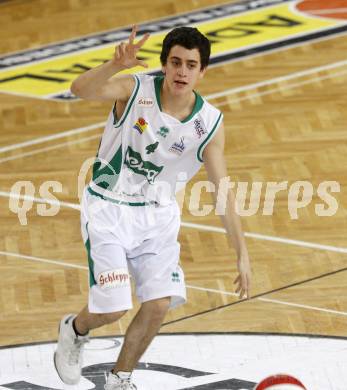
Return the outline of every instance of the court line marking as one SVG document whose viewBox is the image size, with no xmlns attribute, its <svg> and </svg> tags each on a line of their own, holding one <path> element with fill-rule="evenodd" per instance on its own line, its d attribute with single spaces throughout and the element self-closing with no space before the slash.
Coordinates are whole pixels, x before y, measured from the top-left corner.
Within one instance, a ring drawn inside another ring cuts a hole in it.
<svg viewBox="0 0 347 390">
<path fill-rule="evenodd" d="M 79 204 L 72 203 L 60 201 L 58 200 L 49 199 L 34 197 L 27 195 L 23 195 L 15 193 L 11 193 L 2 191 L 0 191 L 0 197 L 12 198 L 14 199 L 23 200 L 27 200 L 32 201 L 36 203 L 44 203 L 52 205 L 60 206 L 74 209 L 80 211 L 81 208 Z"/>
<path fill-rule="evenodd" d="M 255 233 L 251 233 L 245 232 L 245 236 L 251 238 L 262 240 L 269 241 L 291 245 L 304 247 L 308 248 L 328 251 L 340 253 L 347 253 L 347 248 L 328 245 L 318 244 L 304 241 L 272 236 Z M 181 225 L 185 227 L 190 228 L 207 231 L 221 233 L 226 233 L 226 229 L 202 224 L 198 224 L 187 222 L 182 222 Z"/>
<path fill-rule="evenodd" d="M 208 100 L 226 96 L 237 93 L 244 92 L 257 88 L 262 87 L 281 82 L 290 80 L 301 77 L 307 76 L 318 72 L 330 70 L 347 65 L 347 60 L 344 60 L 333 63 L 308 69 L 308 70 L 296 72 L 260 82 L 258 82 L 244 86 L 228 89 L 221 92 L 208 95 L 204 98 Z M 54 140 L 68 136 L 78 134 L 105 126 L 106 121 L 105 121 L 78 128 L 69 130 L 47 136 L 37 138 L 16 144 L 10 145 L 0 148 L 0 153 L 4 153 L 13 150 Z M 334 77 L 333 73 L 329 78 Z M 311 82 L 317 81 L 316 79 Z M 308 80 L 305 80 L 306 83 Z"/>
<path fill-rule="evenodd" d="M 237 98 L 232 100 L 228 99 L 227 101 L 214 104 L 214 106 L 218 107 L 229 104 L 234 104 L 243 101 L 248 100 L 273 93 L 286 91 L 298 87 L 316 82 L 341 76 L 347 74 L 347 70 L 345 71 L 339 72 L 311 79 L 296 83 L 291 84 L 284 87 L 279 86 L 270 90 L 265 91 L 247 95 L 246 96 Z M 34 150 L 34 151 L 24 153 L 0 159 L 0 164 L 9 161 L 25 157 L 30 156 L 43 152 L 74 144 L 80 143 L 97 138 L 101 137 L 101 133 L 99 134 L 77 140 L 69 141 L 48 147 Z M 232 89 L 235 93 L 240 92 L 245 92 L 245 88 L 241 91 L 241 88 Z M 263 83 L 258 83 L 258 87 L 266 86 Z"/>
<path fill-rule="evenodd" d="M 284 87 L 278 87 L 265 91 L 231 100 L 229 98 L 227 101 L 214 104 L 215 107 L 218 107 L 230 104 L 238 103 L 247 100 L 251 100 L 252 98 L 259 97 L 278 92 L 278 93 L 290 90 L 299 87 L 328 79 L 345 75 L 347 74 L 347 70 L 335 73 L 334 73 L 332 78 L 331 75 L 327 75 L 320 77 L 315 77 L 315 78 L 291 84 Z"/>
<path fill-rule="evenodd" d="M 114 29 L 84 35 L 75 37 L 65 40 L 48 43 L 33 49 L 23 49 L 18 51 L 5 53 L 0 58 L 25 55 L 29 53 L 44 50 L 50 47 L 63 45 L 86 39 L 92 38 L 105 34 L 123 32 L 128 29 L 130 34 L 132 25 L 125 25 L 125 26 Z M 157 24 L 165 25 L 166 19 L 174 19 L 178 20 L 180 15 L 184 16 L 193 14 L 197 15 L 199 12 L 226 6 L 228 2 L 216 5 L 199 8 L 190 11 L 186 11 L 173 15 L 159 18 L 152 20 L 148 20 L 139 25 L 139 30 L 145 29 L 148 26 Z M 12 71 L 22 67 L 40 64 L 44 63 L 51 59 L 56 60 L 63 59 L 72 55 L 81 55 L 91 50 L 91 47 L 80 48 L 72 52 L 63 53 L 57 54 L 47 58 L 31 60 L 29 63 L 13 65 L 5 69 L 7 71 Z M 305 37 L 309 34 L 318 33 L 324 31 L 328 31 L 335 28 L 342 27 L 346 24 L 344 19 L 337 19 L 335 27 L 329 26 L 321 27 L 309 32 L 299 32 L 288 37 L 284 42 L 291 38 L 300 37 Z M 241 11 L 236 12 L 228 16 L 235 16 L 239 17 L 244 15 L 255 14 L 260 11 L 275 7 L 279 4 L 263 4 L 262 6 L 251 9 L 247 8 Z M 101 49 L 116 45 L 125 40 L 125 38 L 121 39 L 117 39 L 112 42 L 97 45 L 96 49 Z M 166 27 L 162 30 L 150 32 L 151 37 L 164 34 L 171 29 Z M 218 16 L 215 15 L 213 19 L 209 19 L 208 21 L 217 23 L 226 19 L 226 15 Z M 296 4 L 288 1 L 288 6 L 293 11 L 301 15 L 305 12 L 296 9 Z M 308 41 L 313 43 L 321 39 L 328 39 L 334 37 L 334 32 L 333 34 Z M 191 21 L 190 24 L 195 27 L 199 27 L 199 25 L 205 21 Z M 304 44 L 307 42 L 300 42 L 284 48 L 285 49 Z M 266 42 L 271 43 L 281 42 L 280 38 L 276 38 Z M 260 46 L 259 44 L 253 44 L 244 48 L 249 49 Z M 273 50 L 278 51 L 283 48 L 280 47 Z M 144 34 L 141 34 L 137 39 L 141 39 Z M 43 96 L 45 97 L 55 95 L 53 94 Z M 250 56 L 257 55 L 260 53 L 255 53 Z M 63 93 L 63 90 L 56 93 Z M 41 96 L 35 97 L 41 99 Z M 267 54 L 267 52 L 259 54 Z M 6 91 L 5 93 L 12 93 Z"/>
<path fill-rule="evenodd" d="M 75 268 L 79 269 L 88 270 L 88 266 L 83 266 L 76 264 L 71 264 L 63 261 L 46 259 L 33 256 L 19 254 L 19 253 L 8 252 L 4 251 L 0 251 L 0 255 L 5 256 L 14 257 L 22 259 L 34 261 L 48 264 L 62 266 L 71 268 Z"/>
<path fill-rule="evenodd" d="M 101 137 L 101 133 L 95 135 L 87 137 L 72 141 L 68 141 L 63 143 L 58 144 L 43 148 L 36 149 L 32 151 L 14 155 L 14 156 L 7 157 L 0 159 L 0 164 L 9 161 L 15 160 L 20 158 L 32 156 L 40 153 L 49 151 L 63 147 L 81 143 Z"/>
<path fill-rule="evenodd" d="M 87 266 L 83 266 L 75 264 L 68 263 L 63 261 L 53 260 L 31 256 L 10 252 L 0 251 L 0 255 L 5 256 L 13 257 L 42 263 L 54 265 L 85 270 L 89 269 Z M 255 298 L 255 299 L 263 302 L 289 306 L 294 307 L 300 308 L 308 310 L 312 310 L 326 313 L 338 315 L 347 316 L 347 312 L 340 311 L 312 306 L 283 301 L 275 299 L 265 298 Z M 200 287 L 187 284 L 186 287 L 190 289 L 216 293 L 221 295 L 234 296 L 238 298 L 239 294 L 221 290 L 201 287 Z"/>
<path fill-rule="evenodd" d="M 239 93 L 244 92 L 273 84 L 284 82 L 322 72 L 332 70 L 337 68 L 342 67 L 347 65 L 347 60 L 344 60 L 322 66 L 312 68 L 302 71 L 300 71 L 281 76 L 247 85 L 229 89 L 217 93 L 211 94 L 206 97 L 209 99 L 213 99 Z M 317 80 L 314 79 L 309 79 L 313 82 Z M 330 77 L 334 77 L 334 74 L 331 74 Z M 321 77 L 326 77 L 326 75 Z M 308 79 L 304 81 L 309 81 Z"/>
<path fill-rule="evenodd" d="M 320 244 L 298 240 L 291 239 L 260 234 L 254 233 L 244 232 L 245 236 L 251 238 L 279 243 L 288 245 L 299 246 L 313 249 L 322 250 L 340 253 L 347 253 L 347 248 Z M 81 210 L 81 206 L 78 204 L 43 198 L 34 197 L 27 195 L 23 195 L 15 193 L 13 194 L 9 192 L 0 191 L 0 197 L 8 198 L 12 198 L 22 200 L 27 200 L 32 201 L 38 203 L 45 203 L 70 208 L 77 210 Z M 181 224 L 182 227 L 190 228 L 212 232 L 221 233 L 225 234 L 226 230 L 223 228 L 213 226 L 182 221 Z"/>
<path fill-rule="evenodd" d="M 27 141 L 16 144 L 9 145 L 4 147 L 0 148 L 0 153 L 2 153 L 21 148 L 41 143 L 50 141 L 69 136 L 78 134 L 97 129 L 105 125 L 106 121 L 97 123 L 82 127 L 62 132 L 54 134 L 48 136 L 40 137 Z"/>
</svg>

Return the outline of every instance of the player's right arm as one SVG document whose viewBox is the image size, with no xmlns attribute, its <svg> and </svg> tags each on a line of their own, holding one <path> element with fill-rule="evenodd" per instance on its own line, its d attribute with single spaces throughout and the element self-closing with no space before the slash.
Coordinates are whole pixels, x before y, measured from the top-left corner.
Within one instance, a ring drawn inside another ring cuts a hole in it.
<svg viewBox="0 0 347 390">
<path fill-rule="evenodd" d="M 74 80 L 71 86 L 71 92 L 80 98 L 89 100 L 114 101 L 119 100 L 125 102 L 129 99 L 133 90 L 135 83 L 134 78 L 130 75 L 115 75 L 123 70 L 138 66 L 149 67 L 144 61 L 137 59 L 136 54 L 148 38 L 150 34 L 145 34 L 139 42 L 135 44 L 134 41 L 136 34 L 137 27 L 133 26 L 131 34 L 127 43 L 123 42 L 116 47 L 114 57 L 105 63 L 84 73 Z"/>
</svg>

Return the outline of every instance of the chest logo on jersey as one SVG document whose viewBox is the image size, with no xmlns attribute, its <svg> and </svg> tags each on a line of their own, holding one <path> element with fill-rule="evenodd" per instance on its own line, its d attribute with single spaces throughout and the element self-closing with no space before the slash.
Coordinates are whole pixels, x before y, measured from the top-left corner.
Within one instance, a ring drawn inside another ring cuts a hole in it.
<svg viewBox="0 0 347 390">
<path fill-rule="evenodd" d="M 201 121 L 199 119 L 195 119 L 194 121 L 194 125 L 195 131 L 199 139 L 204 135 L 207 134 L 207 130 L 201 125 Z"/>
<path fill-rule="evenodd" d="M 145 176 L 147 180 L 150 184 L 153 184 L 157 176 L 159 175 L 163 168 L 163 166 L 158 166 L 149 161 L 143 160 L 141 154 L 135 151 L 129 146 L 126 153 L 124 162 L 127 167 L 135 173 L 141 175 Z"/>
<path fill-rule="evenodd" d="M 137 105 L 145 108 L 149 108 L 153 107 L 154 103 L 153 99 L 152 98 L 140 97 L 139 97 L 137 101 Z"/>
<path fill-rule="evenodd" d="M 147 154 L 154 153 L 157 148 L 159 144 L 158 140 L 156 143 L 151 144 L 147 146 L 146 147 Z"/>
<path fill-rule="evenodd" d="M 169 151 L 172 152 L 177 153 L 175 154 L 181 155 L 184 151 L 185 150 L 184 137 L 181 137 L 179 142 L 175 142 L 170 148 Z"/>
<path fill-rule="evenodd" d="M 166 138 L 166 137 L 169 133 L 170 130 L 166 127 L 162 126 L 158 132 L 157 130 L 157 134 L 158 134 L 164 138 Z"/>
<path fill-rule="evenodd" d="M 135 129 L 141 134 L 147 129 L 148 124 L 144 118 L 140 117 L 137 121 L 133 127 Z"/>
</svg>

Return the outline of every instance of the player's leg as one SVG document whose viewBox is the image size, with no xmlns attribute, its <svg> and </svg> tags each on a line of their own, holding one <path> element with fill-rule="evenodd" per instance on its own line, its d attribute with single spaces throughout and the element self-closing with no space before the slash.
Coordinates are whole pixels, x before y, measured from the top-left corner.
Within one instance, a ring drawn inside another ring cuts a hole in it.
<svg viewBox="0 0 347 390">
<path fill-rule="evenodd" d="M 89 341 L 88 332 L 91 330 L 116 321 L 122 317 L 126 312 L 125 310 L 111 313 L 90 313 L 87 306 L 77 315 L 71 314 L 64 316 L 59 325 L 59 336 L 57 345 L 57 349 L 54 356 L 54 363 L 59 376 L 64 383 L 72 385 L 78 383 L 80 379 L 83 362 L 83 354 L 84 344 Z"/>
<path fill-rule="evenodd" d="M 77 315 L 66 315 L 60 323 L 58 343 L 54 359 L 55 366 L 59 376 L 66 384 L 76 384 L 80 380 L 83 361 L 83 351 L 84 345 L 88 340 L 88 331 L 119 319 L 126 311 L 132 308 L 130 277 L 127 266 L 126 254 L 113 230 L 115 223 L 119 218 L 120 210 L 114 208 L 112 204 L 101 200 L 101 206 L 91 209 L 97 212 L 91 217 L 90 208 L 82 210 L 82 233 L 88 254 L 89 272 L 89 304 Z M 92 205 L 97 207 L 100 203 L 95 204 L 95 199 L 91 199 Z"/>
<path fill-rule="evenodd" d="M 91 330 L 115 321 L 122 317 L 132 307 L 130 279 L 127 268 L 125 254 L 123 249 L 116 245 L 111 245 L 109 241 L 106 246 L 99 243 L 98 249 L 95 253 L 91 250 L 93 261 L 93 273 L 94 277 L 90 278 L 91 283 L 89 293 L 89 301 L 88 306 L 82 309 L 78 316 L 72 314 L 64 317 L 60 322 L 58 343 L 54 359 L 56 369 L 63 382 L 67 384 L 75 384 L 79 382 L 83 363 L 83 353 L 84 345 L 88 340 L 88 332 Z M 115 259 L 115 261 L 107 260 L 109 259 Z M 94 244 L 91 239 L 91 246 Z"/>
<path fill-rule="evenodd" d="M 125 310 L 111 313 L 90 313 L 87 304 L 81 311 L 74 319 L 73 323 L 73 327 L 76 333 L 82 336 L 87 334 L 90 330 L 95 329 L 108 324 L 115 322 L 121 318 L 126 312 Z"/>
<path fill-rule="evenodd" d="M 132 372 L 140 358 L 143 354 L 159 330 L 162 324 L 166 314 L 170 306 L 171 296 L 144 302 L 129 326 L 127 330 L 122 348 L 114 368 L 113 372 Z"/>
<path fill-rule="evenodd" d="M 135 280 L 137 297 L 142 304 L 140 309 L 127 330 L 123 346 L 113 371 L 116 375 L 110 374 L 106 385 L 108 389 L 113 390 L 112 384 L 114 380 L 118 380 L 117 375 L 128 381 L 129 386 L 134 386 L 131 382 L 130 376 L 137 363 L 159 330 L 169 308 L 183 304 L 186 300 L 186 291 L 183 272 L 179 265 L 179 245 L 177 241 L 177 236 L 180 222 L 179 217 L 175 211 L 177 206 L 173 205 L 174 212 L 168 207 L 164 207 L 157 211 L 155 216 L 156 228 L 147 235 L 142 244 L 128 254 L 129 269 Z M 136 387 L 128 387 L 131 389 Z"/>
</svg>

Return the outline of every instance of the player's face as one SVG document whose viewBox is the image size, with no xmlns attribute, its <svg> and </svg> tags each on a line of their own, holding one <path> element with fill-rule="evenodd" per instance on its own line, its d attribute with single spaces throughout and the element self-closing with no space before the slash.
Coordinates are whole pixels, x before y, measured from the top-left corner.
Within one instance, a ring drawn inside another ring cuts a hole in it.
<svg viewBox="0 0 347 390">
<path fill-rule="evenodd" d="M 193 90 L 198 81 L 203 77 L 206 69 L 201 70 L 201 63 L 199 50 L 195 48 L 190 50 L 178 45 L 171 47 L 166 65 L 162 67 L 165 74 L 165 78 L 170 90 L 172 94 L 179 95 L 189 93 Z"/>
</svg>

